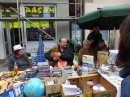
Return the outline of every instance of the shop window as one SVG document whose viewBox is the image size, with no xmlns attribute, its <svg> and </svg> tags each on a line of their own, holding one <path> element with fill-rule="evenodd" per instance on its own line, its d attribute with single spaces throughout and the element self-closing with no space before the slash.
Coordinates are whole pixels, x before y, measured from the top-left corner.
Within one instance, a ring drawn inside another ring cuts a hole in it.
<svg viewBox="0 0 130 97">
<path fill-rule="evenodd" d="M 79 45 L 83 44 L 82 43 L 82 32 L 78 25 L 79 24 L 71 23 L 71 38 L 76 40 Z"/>
<path fill-rule="evenodd" d="M 26 27 L 27 37 L 27 41 L 38 41 L 39 34 L 40 35 L 41 35 L 43 40 L 53 40 L 44 33 L 37 28 L 31 24 L 27 22 L 26 23 Z M 45 32 L 51 36 L 51 37 L 56 38 L 55 29 L 55 22 L 43 21 L 34 21 L 36 22 L 32 22 Z"/>
<path fill-rule="evenodd" d="M 56 39 L 55 29 L 56 31 L 55 22 L 53 21 L 32 21 L 32 22 L 33 24 L 26 22 L 26 27 L 27 37 L 27 41 L 38 41 L 39 34 L 40 35 L 42 36 L 43 40 L 53 40 L 49 37 L 44 33 L 37 28 L 40 28 L 41 29 L 55 39 Z M 55 17 L 55 7 L 53 6 L 25 6 L 25 16 L 28 17 L 45 17 L 43 18 Z M 34 24 L 33 26 L 34 23 L 37 27 L 34 26 Z"/>
</svg>

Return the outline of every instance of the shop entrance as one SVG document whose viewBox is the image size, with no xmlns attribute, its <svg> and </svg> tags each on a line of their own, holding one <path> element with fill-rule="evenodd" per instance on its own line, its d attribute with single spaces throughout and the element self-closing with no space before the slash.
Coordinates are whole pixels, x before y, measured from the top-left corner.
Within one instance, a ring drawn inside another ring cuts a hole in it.
<svg viewBox="0 0 130 97">
<path fill-rule="evenodd" d="M 23 37 L 21 36 L 21 28 L 20 28 L 20 33 L 19 33 L 19 29 L 18 29 L 18 22 L 8 22 L 9 23 L 9 32 L 11 37 L 11 46 L 13 48 L 14 45 L 20 44 L 20 41 L 21 41 L 21 37 Z M 19 35 L 20 34 L 20 35 Z"/>
</svg>

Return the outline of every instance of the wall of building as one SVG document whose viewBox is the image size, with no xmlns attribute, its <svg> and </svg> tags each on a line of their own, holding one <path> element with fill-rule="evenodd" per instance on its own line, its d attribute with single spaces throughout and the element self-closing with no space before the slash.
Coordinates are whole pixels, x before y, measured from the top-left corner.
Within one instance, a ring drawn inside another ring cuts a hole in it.
<svg viewBox="0 0 130 97">
<path fill-rule="evenodd" d="M 20 3 L 26 3 L 30 4 L 28 3 L 32 4 L 30 3 L 36 4 L 34 3 L 39 4 L 37 3 L 42 4 L 46 4 L 44 3 L 49 4 L 55 4 L 57 8 L 56 7 L 57 11 L 56 9 L 57 15 L 55 16 L 60 17 L 69 17 L 69 3 L 68 5 L 69 1 L 70 0 L 36 0 L 38 1 L 34 0 L 18 0 L 19 2 Z M 70 32 L 69 25 L 69 21 L 64 21 L 60 22 L 62 21 L 57 21 L 57 28 L 58 28 L 57 30 L 58 40 L 60 37 L 64 37 L 63 36 L 67 38 L 67 39 L 70 38 Z M 0 1 L 2 3 L 18 3 L 16 2 L 17 0 L 0 0 Z M 67 4 L 64 4 L 65 3 Z"/>
<path fill-rule="evenodd" d="M 130 0 L 84 0 L 85 4 L 84 9 L 84 13 L 87 14 L 87 13 L 93 11 L 98 9 L 96 8 L 101 8 L 107 6 L 113 6 L 125 4 L 130 4 Z M 117 31 L 114 30 L 110 32 L 114 32 L 114 35 L 113 35 L 115 39 L 115 44 L 114 49 L 117 49 L 118 47 L 118 45 L 119 35 L 120 37 L 118 29 Z M 90 30 L 85 30 L 85 38 L 84 36 L 85 40 L 90 32 Z M 106 40 L 106 45 L 108 43 Z"/>
<path fill-rule="evenodd" d="M 70 37 L 70 32 L 69 25 L 69 21 L 58 21 L 57 23 L 57 27 L 58 29 L 57 30 L 58 34 L 57 32 L 58 36 L 58 40 L 60 37 L 66 37 L 68 40 Z M 57 4 L 57 17 L 69 17 L 69 5 L 67 4 Z M 64 1 L 68 1 L 69 2 L 68 0 L 64 0 Z"/>
<path fill-rule="evenodd" d="M 52 4 L 56 5 L 56 17 L 69 17 L 69 0 L 36 0 L 38 1 L 34 0 L 18 0 L 19 2 L 19 3 L 28 4 L 45 4 L 52 5 Z M 59 40 L 60 37 L 66 37 L 68 40 L 70 37 L 70 32 L 69 21 L 56 21 L 57 25 L 57 31 L 56 29 L 57 33 L 57 39 Z M 0 59 L 4 59 L 6 58 L 5 53 L 6 52 L 3 53 L 4 50 L 5 52 L 5 47 L 3 45 L 0 49 L 1 53 L 0 51 L 1 56 L 0 54 Z M 0 0 L 0 3 L 17 3 L 16 1 L 18 1 L 16 0 Z M 2 33 L 2 31 L 0 32 L 0 38 L 1 36 L 0 40 L 0 44 L 4 45 L 4 39 L 1 39 L 4 37 L 1 35 Z M 65 3 L 67 4 L 62 4 Z"/>
<path fill-rule="evenodd" d="M 0 22 L 0 63 L 4 63 L 5 53 L 6 49 L 5 48 L 4 36 L 3 29 L 2 22 Z M 1 8 L 0 6 L 0 17 L 2 17 Z"/>
</svg>

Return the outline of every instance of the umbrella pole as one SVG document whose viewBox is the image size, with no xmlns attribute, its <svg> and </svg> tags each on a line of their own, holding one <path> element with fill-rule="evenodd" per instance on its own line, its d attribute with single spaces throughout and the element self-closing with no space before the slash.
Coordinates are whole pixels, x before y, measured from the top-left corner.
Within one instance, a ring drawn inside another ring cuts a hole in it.
<svg viewBox="0 0 130 97">
<path fill-rule="evenodd" d="M 109 48 L 110 46 L 110 30 L 109 28 L 109 32 L 108 36 L 109 34 L 108 46 Z"/>
<path fill-rule="evenodd" d="M 108 33 L 109 37 L 108 42 L 108 46 L 110 49 L 110 16 L 109 18 L 109 35 Z"/>
</svg>

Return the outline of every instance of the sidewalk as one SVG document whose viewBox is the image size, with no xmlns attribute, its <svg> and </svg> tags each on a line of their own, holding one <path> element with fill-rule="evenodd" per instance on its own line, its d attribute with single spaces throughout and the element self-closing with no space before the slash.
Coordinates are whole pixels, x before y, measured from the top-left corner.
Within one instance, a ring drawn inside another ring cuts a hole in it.
<svg viewBox="0 0 130 97">
<path fill-rule="evenodd" d="M 4 71 L 8 71 L 8 68 L 7 63 L 3 63 L 5 64 L 0 64 L 0 72 Z"/>
<path fill-rule="evenodd" d="M 6 59 L 5 62 L 6 63 L 0 64 L 0 72 L 4 71 L 8 71 L 8 65 L 7 67 L 8 59 Z"/>
</svg>

